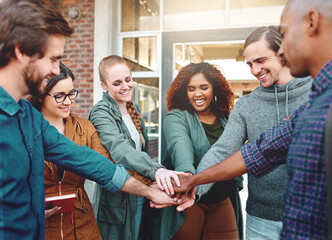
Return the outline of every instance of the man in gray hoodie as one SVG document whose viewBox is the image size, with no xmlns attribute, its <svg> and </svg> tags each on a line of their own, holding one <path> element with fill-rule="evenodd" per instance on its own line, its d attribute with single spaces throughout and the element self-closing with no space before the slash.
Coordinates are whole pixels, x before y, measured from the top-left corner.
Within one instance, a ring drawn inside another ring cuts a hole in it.
<svg viewBox="0 0 332 240">
<path fill-rule="evenodd" d="M 289 116 L 308 99 L 312 83 L 312 78 L 302 79 L 295 78 L 290 74 L 290 70 L 286 65 L 285 60 L 277 54 L 281 44 L 282 39 L 276 26 L 256 28 L 247 38 L 244 47 L 244 55 L 252 73 L 260 82 L 260 86 L 255 89 L 252 93 L 239 99 L 229 117 L 229 120 L 223 133 L 219 139 L 205 155 L 197 168 L 197 172 L 201 172 L 206 169 L 216 164 L 229 156 L 239 149 L 246 141 L 250 142 L 256 140 L 263 132 L 276 124 L 280 124 L 284 121 L 288 120 Z M 286 187 L 288 178 L 285 163 L 270 173 L 260 178 L 255 178 L 252 174 L 248 173 L 248 197 L 246 209 L 247 213 L 246 230 L 246 239 L 278 239 L 282 228 L 283 195 Z M 197 193 L 199 197 L 208 192 L 213 184 L 198 185 Z"/>
</svg>

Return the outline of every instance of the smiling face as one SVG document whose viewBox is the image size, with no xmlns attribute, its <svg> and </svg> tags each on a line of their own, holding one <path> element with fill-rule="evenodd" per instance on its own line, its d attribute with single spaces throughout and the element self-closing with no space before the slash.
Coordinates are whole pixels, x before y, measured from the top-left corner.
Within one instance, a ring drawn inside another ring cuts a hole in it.
<svg viewBox="0 0 332 240">
<path fill-rule="evenodd" d="M 132 79 L 131 73 L 129 69 L 126 64 L 116 64 L 108 69 L 108 71 L 105 77 L 105 82 L 101 83 L 102 86 L 104 90 L 108 92 L 108 93 L 116 103 L 120 106 L 120 105 L 124 105 L 128 102 L 132 100 L 133 93 L 134 83 Z"/>
<path fill-rule="evenodd" d="M 204 74 L 200 73 L 197 73 L 191 77 L 189 82 L 187 86 L 187 96 L 191 104 L 195 110 L 197 114 L 200 114 L 209 113 L 211 108 L 211 104 L 213 97 L 213 87 L 211 83 L 206 79 Z"/>
<path fill-rule="evenodd" d="M 45 118 L 50 119 L 62 118 L 66 118 L 68 117 L 70 112 L 70 108 L 74 101 L 75 100 L 70 100 L 68 96 L 62 103 L 57 103 L 53 96 L 46 95 L 43 99 L 41 111 Z M 68 78 L 61 80 L 55 84 L 53 88 L 49 91 L 49 94 L 54 95 L 63 94 L 67 94 L 73 91 L 74 90 L 73 83 L 72 79 L 69 77 Z"/>
<path fill-rule="evenodd" d="M 269 48 L 265 39 L 264 38 L 260 40 L 253 43 L 249 45 L 245 48 L 244 53 L 247 63 L 250 68 L 251 73 L 260 81 L 263 87 L 271 87 L 274 83 L 278 84 L 279 78 L 282 71 L 281 57 L 277 56 L 279 55 Z"/>
<path fill-rule="evenodd" d="M 29 92 L 34 95 L 41 95 L 45 92 L 45 88 L 47 83 L 47 80 L 54 76 L 58 75 L 60 73 L 59 66 L 60 60 L 62 56 L 64 51 L 65 38 L 64 36 L 60 36 L 50 35 L 46 49 L 42 58 L 37 58 L 37 55 L 31 57 L 30 63 L 27 65 L 23 71 L 23 76 L 27 87 Z"/>
</svg>

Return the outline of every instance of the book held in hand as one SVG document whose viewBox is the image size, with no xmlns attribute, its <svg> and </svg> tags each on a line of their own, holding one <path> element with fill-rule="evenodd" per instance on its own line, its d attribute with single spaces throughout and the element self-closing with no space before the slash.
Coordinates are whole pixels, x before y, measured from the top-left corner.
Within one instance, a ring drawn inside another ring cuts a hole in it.
<svg viewBox="0 0 332 240">
<path fill-rule="evenodd" d="M 56 196 L 48 197 L 45 198 L 45 209 L 50 209 L 54 207 L 61 207 L 61 209 L 54 214 L 67 213 L 68 213 L 73 211 L 76 198 L 76 194 L 74 193 L 72 194 L 60 195 Z"/>
</svg>

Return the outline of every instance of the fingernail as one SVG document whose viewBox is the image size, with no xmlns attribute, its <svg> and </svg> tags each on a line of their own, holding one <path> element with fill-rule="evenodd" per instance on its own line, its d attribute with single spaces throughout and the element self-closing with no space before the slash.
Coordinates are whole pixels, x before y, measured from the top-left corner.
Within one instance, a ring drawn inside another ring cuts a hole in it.
<svg viewBox="0 0 332 240">
<path fill-rule="evenodd" d="M 62 207 L 57 207 L 57 211 L 59 211 L 61 208 Z"/>
<path fill-rule="evenodd" d="M 179 203 L 182 201 L 179 199 L 176 201 Z"/>
<path fill-rule="evenodd" d="M 176 203 L 177 199 L 177 198 L 173 198 L 173 199 Z"/>
</svg>

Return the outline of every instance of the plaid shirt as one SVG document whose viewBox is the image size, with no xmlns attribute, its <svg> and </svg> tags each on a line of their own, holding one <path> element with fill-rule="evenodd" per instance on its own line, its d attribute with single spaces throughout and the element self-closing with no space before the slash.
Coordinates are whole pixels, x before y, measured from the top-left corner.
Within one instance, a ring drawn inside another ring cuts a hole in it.
<svg viewBox="0 0 332 240">
<path fill-rule="evenodd" d="M 264 132 L 259 139 L 254 142 L 244 145 L 241 150 L 246 166 L 254 176 L 259 177 L 271 171 L 277 166 L 286 162 L 289 176 L 288 178 L 289 182 L 285 194 L 283 220 L 283 229 L 281 235 L 281 239 L 325 239 L 327 234 L 327 206 L 326 199 L 327 195 L 324 142 L 325 135 L 325 125 L 329 107 L 332 102 L 332 60 L 330 60 L 321 70 L 314 80 L 310 97 L 308 102 L 295 112 L 291 119 Z"/>
</svg>

